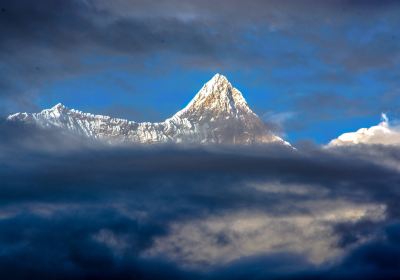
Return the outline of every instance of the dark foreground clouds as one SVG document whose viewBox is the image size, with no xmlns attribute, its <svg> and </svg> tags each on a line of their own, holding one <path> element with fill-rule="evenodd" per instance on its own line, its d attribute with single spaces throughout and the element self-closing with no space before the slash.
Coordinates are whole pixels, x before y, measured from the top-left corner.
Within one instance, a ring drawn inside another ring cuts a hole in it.
<svg viewBox="0 0 400 280">
<path fill-rule="evenodd" d="M 329 151 L 309 147 L 293 150 L 276 146 L 232 148 L 226 147 L 110 147 L 61 134 L 25 126 L 18 126 L 1 123 L 0 152 L 0 275 L 8 279 L 277 279 L 386 279 L 400 277 L 400 213 L 398 209 L 400 177 L 398 167 L 400 151 L 395 148 L 374 147 Z"/>
</svg>

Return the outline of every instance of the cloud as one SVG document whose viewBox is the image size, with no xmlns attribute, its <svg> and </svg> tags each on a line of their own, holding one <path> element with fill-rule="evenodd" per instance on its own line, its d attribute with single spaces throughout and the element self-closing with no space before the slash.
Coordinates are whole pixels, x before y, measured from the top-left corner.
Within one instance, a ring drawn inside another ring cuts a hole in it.
<svg viewBox="0 0 400 280">
<path fill-rule="evenodd" d="M 334 73 L 343 78 L 355 81 L 358 73 L 376 69 L 392 69 L 398 60 L 398 36 L 393 30 L 398 30 L 397 12 L 400 7 L 396 1 L 381 1 L 377 4 L 370 1 L 284 1 L 227 1 L 132 1 L 86 1 L 76 0 L 60 3 L 47 0 L 2 3 L 0 18 L 0 75 L 0 97 L 3 101 L 2 111 L 25 110 L 36 110 L 36 98 L 42 94 L 45 87 L 55 82 L 90 73 L 98 73 L 112 69 L 142 73 L 156 56 L 160 62 L 153 73 L 172 66 L 180 68 L 233 70 L 256 69 L 268 74 L 277 70 L 298 68 L 309 70 L 315 69 L 315 63 L 327 64 L 329 69 L 320 69 L 308 79 L 317 79 L 314 75 L 328 75 Z M 293 81 L 294 77 L 285 77 L 284 82 Z M 377 29 L 376 21 L 380 22 L 385 19 Z"/>
<path fill-rule="evenodd" d="M 297 207 L 302 207 L 305 213 L 292 215 L 277 216 L 266 213 L 250 212 L 243 210 L 238 213 L 231 213 L 221 216 L 212 216 L 206 219 L 190 221 L 182 224 L 172 224 L 169 235 L 156 238 L 154 245 L 145 254 L 152 255 L 164 255 L 171 259 L 193 266 L 224 264 L 246 257 L 266 253 L 270 254 L 287 252 L 302 255 L 304 259 L 313 264 L 320 264 L 336 258 L 344 252 L 337 245 L 340 236 L 334 234 L 332 226 L 338 223 L 347 222 L 355 223 L 365 219 L 373 221 L 384 220 L 385 208 L 381 205 L 363 205 L 349 204 L 344 201 L 336 200 L 319 200 L 315 202 L 310 201 L 298 203 Z"/>
<path fill-rule="evenodd" d="M 3 3 L 0 19 L 0 31 L 2 39 L 0 45 L 1 68 L 0 97 L 8 102 L 6 108 L 16 103 L 22 105 L 26 103 L 33 109 L 32 96 L 36 96 L 44 86 L 52 82 L 87 73 L 91 73 L 112 68 L 117 64 L 119 69 L 125 68 L 128 60 L 131 69 L 141 69 L 145 60 L 152 54 L 156 52 L 164 52 L 179 53 L 184 56 L 201 54 L 212 56 L 223 48 L 225 52 L 236 52 L 231 46 L 236 46 L 235 39 L 230 33 L 212 32 L 203 22 L 184 22 L 174 17 L 143 18 L 114 16 L 108 10 L 98 10 L 92 2 L 75 0 L 56 4 L 52 1 L 42 0 L 34 3 L 30 1 Z M 125 63 L 115 63 L 117 56 L 125 56 Z"/>
<path fill-rule="evenodd" d="M 344 133 L 337 138 L 330 141 L 328 147 L 342 146 L 347 145 L 365 144 L 386 145 L 400 145 L 400 129 L 397 125 L 393 126 L 389 124 L 389 120 L 386 114 L 382 113 L 382 122 L 375 126 L 368 128 L 363 128 L 359 129 L 355 132 Z"/>
<path fill-rule="evenodd" d="M 263 120 L 271 131 L 273 131 L 281 135 L 283 134 L 284 130 L 285 123 L 289 121 L 295 117 L 297 115 L 293 112 L 283 112 L 277 113 L 270 111 L 263 114 L 262 117 Z"/>
<path fill-rule="evenodd" d="M 400 216 L 398 209 L 398 171 L 371 159 L 360 150 L 332 151 L 315 148 L 293 150 L 272 146 L 235 148 L 158 146 L 108 147 L 76 139 L 72 150 L 68 144 L 71 140 L 56 132 L 45 134 L 40 128 L 2 124 L 0 144 L 0 228 L 0 274 L 19 279 L 28 277 L 62 279 L 128 279 L 133 277 L 149 279 L 227 279 L 263 277 L 297 279 L 331 275 L 332 279 L 361 277 L 365 275 L 398 275 L 395 258 L 388 260 L 385 254 L 395 257 L 399 254 L 396 222 Z M 374 157 L 399 159 L 400 151 L 394 147 L 380 147 Z M 363 266 L 373 267 L 372 274 Z M 376 257 L 369 258 L 373 251 Z"/>
</svg>

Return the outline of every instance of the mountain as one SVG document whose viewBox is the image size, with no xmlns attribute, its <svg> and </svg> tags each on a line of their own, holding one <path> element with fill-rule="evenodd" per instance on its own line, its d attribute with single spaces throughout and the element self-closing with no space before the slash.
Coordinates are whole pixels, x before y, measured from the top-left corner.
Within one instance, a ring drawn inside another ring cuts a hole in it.
<svg viewBox="0 0 400 280">
<path fill-rule="evenodd" d="M 17 113 L 9 116 L 8 121 L 21 121 L 27 123 L 34 123 L 47 128 L 57 127 L 90 138 L 103 140 L 110 143 L 190 143 L 194 144 L 207 143 L 231 144 L 276 143 L 289 144 L 271 132 L 260 119 L 249 107 L 241 92 L 232 86 L 225 76 L 217 74 L 206 83 L 187 106 L 171 117 L 162 122 L 153 123 L 147 122 L 136 122 L 107 116 L 95 115 L 68 108 L 59 103 L 50 109 L 46 109 L 38 113 Z"/>
<path fill-rule="evenodd" d="M 385 114 L 382 114 L 382 121 L 378 125 L 367 128 L 361 128 L 354 132 L 350 132 L 342 134 L 338 138 L 331 140 L 327 146 L 328 147 L 346 146 L 360 144 L 388 145 L 400 145 L 400 127 L 396 126 L 392 126 L 389 124 L 389 120 Z"/>
</svg>

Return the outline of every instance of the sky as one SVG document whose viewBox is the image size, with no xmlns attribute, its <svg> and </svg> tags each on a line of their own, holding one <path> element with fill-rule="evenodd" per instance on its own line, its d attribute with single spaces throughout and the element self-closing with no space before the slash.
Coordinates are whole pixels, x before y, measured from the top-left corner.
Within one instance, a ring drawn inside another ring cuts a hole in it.
<svg viewBox="0 0 400 280">
<path fill-rule="evenodd" d="M 199 89 L 217 72 L 226 75 L 232 84 L 240 90 L 253 110 L 267 123 L 274 123 L 283 137 L 290 142 L 312 141 L 323 145 L 344 132 L 379 123 L 381 111 L 387 113 L 390 119 L 399 119 L 399 110 L 400 12 L 400 1 L 347 0 L 253 1 L 177 1 L 80 0 L 64 1 L 43 0 L 37 1 L 2 1 L 0 6 L 0 111 L 2 116 L 19 111 L 36 112 L 60 102 L 70 108 L 138 121 L 160 121 L 172 115 L 187 104 Z"/>
<path fill-rule="evenodd" d="M 400 131 L 399 118 L 400 2 L 385 0 L 293 0 L 147 1 L 107 0 L 0 0 L 0 279 L 94 280 L 109 279 L 245 280 L 356 279 L 371 280 L 400 278 Z M 126 144 L 115 145 L 55 127 L 44 127 L 33 123 L 5 120 L 8 114 L 21 111 L 36 112 L 60 102 L 71 108 L 140 121 L 158 121 L 167 118 L 186 105 L 196 93 L 216 72 L 224 74 L 242 93 L 257 114 L 294 146 L 273 142 L 256 145 L 191 145 L 167 143 L 154 145 Z M 361 127 L 371 128 L 343 137 L 358 140 L 342 145 L 343 136 L 335 145 L 322 145 L 344 132 L 356 130 Z"/>
</svg>

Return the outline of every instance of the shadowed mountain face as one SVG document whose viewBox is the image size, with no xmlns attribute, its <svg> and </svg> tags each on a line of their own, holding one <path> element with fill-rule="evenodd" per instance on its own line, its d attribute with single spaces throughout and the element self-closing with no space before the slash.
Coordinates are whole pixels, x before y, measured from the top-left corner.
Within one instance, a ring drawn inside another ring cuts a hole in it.
<svg viewBox="0 0 400 280">
<path fill-rule="evenodd" d="M 259 118 L 249 107 L 241 92 L 232 86 L 225 76 L 216 74 L 210 81 L 206 83 L 187 106 L 170 118 L 158 123 L 143 122 L 141 123 L 99 115 L 90 114 L 67 108 L 61 104 L 57 104 L 53 108 L 44 110 L 39 113 L 18 113 L 8 116 L 9 121 L 20 121 L 37 124 L 42 127 L 55 128 L 60 128 L 73 133 L 95 139 L 103 140 L 112 144 L 125 143 L 179 143 L 202 144 L 212 143 L 221 144 L 247 144 L 277 142 L 287 145 L 289 144 L 272 133 Z"/>
</svg>

